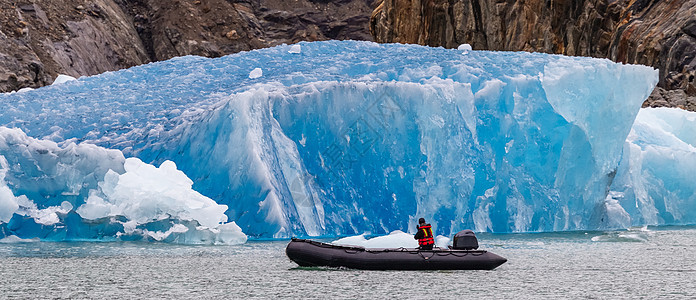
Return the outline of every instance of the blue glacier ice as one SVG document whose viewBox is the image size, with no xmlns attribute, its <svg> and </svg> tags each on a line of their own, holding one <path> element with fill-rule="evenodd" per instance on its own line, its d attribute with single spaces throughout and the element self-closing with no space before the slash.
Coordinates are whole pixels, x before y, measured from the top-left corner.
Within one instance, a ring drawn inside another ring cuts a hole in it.
<svg viewBox="0 0 696 300">
<path fill-rule="evenodd" d="M 611 227 L 623 227 L 643 225 L 680 224 L 696 224 L 696 181 L 693 174 L 696 169 L 696 113 L 673 108 L 651 108 L 641 110 L 624 144 L 623 158 L 619 166 L 617 175 L 611 187 L 611 191 L 607 197 L 606 206 L 614 206 L 622 216 L 610 218 L 621 222 L 614 224 L 602 224 Z"/>
<path fill-rule="evenodd" d="M 0 127 L 0 213 L 3 237 L 37 237 L 47 240 L 107 239 L 149 240 L 201 244 L 236 244 L 245 242 L 247 237 L 234 222 L 226 222 L 228 218 L 225 214 L 227 208 L 191 189 L 193 182 L 170 161 L 165 161 L 158 167 L 144 163 L 137 158 L 125 159 L 121 151 L 106 149 L 89 143 L 66 143 L 63 147 L 52 141 L 32 139 L 19 130 Z"/>
<path fill-rule="evenodd" d="M 690 184 L 665 175 L 658 158 L 627 137 L 646 133 L 631 127 L 643 103 L 657 82 L 657 70 L 644 66 L 617 64 L 608 60 L 519 52 L 464 51 L 420 46 L 349 41 L 328 41 L 279 46 L 212 59 L 189 56 L 80 79 L 25 92 L 0 95 L 3 110 L 0 125 L 18 130 L 39 142 L 55 142 L 58 148 L 91 147 L 105 159 L 74 167 L 69 175 L 37 167 L 42 159 L 30 150 L 5 166 L 4 191 L 32 201 L 38 210 L 53 209 L 57 218 L 51 225 L 43 225 L 26 212 L 12 213 L 13 204 L 0 202 L 1 236 L 78 239 L 127 238 L 134 233 L 157 232 L 152 238 L 205 226 L 188 212 L 194 206 L 135 224 L 137 214 L 114 203 L 128 199 L 123 193 L 112 199 L 107 196 L 116 177 L 126 174 L 126 156 L 150 167 L 176 168 L 192 181 L 194 191 L 228 208 L 223 213 L 251 238 L 377 234 L 413 228 L 418 217 L 426 217 L 438 234 L 449 235 L 467 227 L 478 231 L 513 232 L 593 229 L 644 223 L 695 222 L 690 213 L 669 219 L 656 199 L 664 191 L 674 191 L 674 206 L 684 210 L 689 199 L 687 189 L 677 192 L 672 185 Z M 648 198 L 631 196 L 645 178 L 626 177 L 626 152 L 641 154 L 651 177 L 666 181 Z M 159 201 L 165 211 L 172 212 L 171 205 Z M 636 210 L 625 205 L 641 202 Z"/>
</svg>

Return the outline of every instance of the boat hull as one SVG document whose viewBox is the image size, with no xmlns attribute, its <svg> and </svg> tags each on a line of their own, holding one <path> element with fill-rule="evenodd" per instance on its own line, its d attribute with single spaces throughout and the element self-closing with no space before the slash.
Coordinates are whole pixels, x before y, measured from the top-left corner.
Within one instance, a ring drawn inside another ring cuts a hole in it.
<svg viewBox="0 0 696 300">
<path fill-rule="evenodd" d="M 484 250 L 459 250 L 447 249 L 419 250 L 412 248 L 380 249 L 372 249 L 368 248 L 339 246 L 309 240 L 293 239 L 286 248 L 286 254 L 291 260 L 303 267 L 340 267 L 369 270 L 490 270 L 494 269 L 507 261 L 505 258 Z"/>
</svg>

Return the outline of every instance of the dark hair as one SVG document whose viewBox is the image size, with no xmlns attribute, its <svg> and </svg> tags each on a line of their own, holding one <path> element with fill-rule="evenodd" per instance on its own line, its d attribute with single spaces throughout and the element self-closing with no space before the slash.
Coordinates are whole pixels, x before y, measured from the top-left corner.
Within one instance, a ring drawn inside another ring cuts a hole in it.
<svg viewBox="0 0 696 300">
<path fill-rule="evenodd" d="M 425 223 L 425 219 L 424 218 L 420 218 L 419 220 L 419 224 Z"/>
</svg>

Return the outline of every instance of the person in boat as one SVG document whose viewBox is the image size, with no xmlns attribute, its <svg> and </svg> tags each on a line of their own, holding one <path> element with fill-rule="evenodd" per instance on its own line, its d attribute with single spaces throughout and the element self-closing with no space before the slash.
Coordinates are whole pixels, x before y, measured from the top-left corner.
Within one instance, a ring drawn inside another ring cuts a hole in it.
<svg viewBox="0 0 696 300">
<path fill-rule="evenodd" d="M 424 250 L 432 250 L 434 245 L 434 234 L 433 236 L 431 225 L 426 223 L 424 217 L 419 219 L 418 231 L 414 237 L 414 239 L 417 239 L 419 244 L 419 249 Z"/>
</svg>

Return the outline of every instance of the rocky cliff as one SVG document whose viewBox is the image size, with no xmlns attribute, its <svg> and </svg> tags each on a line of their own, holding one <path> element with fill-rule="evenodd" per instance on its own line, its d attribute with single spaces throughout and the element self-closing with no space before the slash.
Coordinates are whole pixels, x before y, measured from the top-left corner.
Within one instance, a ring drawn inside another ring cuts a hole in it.
<svg viewBox="0 0 696 300">
<path fill-rule="evenodd" d="M 452 48 L 465 43 L 471 44 L 474 49 L 524 51 L 530 51 L 605 58 L 620 62 L 643 64 L 660 69 L 659 87 L 644 105 L 657 106 L 678 106 L 696 111 L 696 4 L 696 0 L 517 0 L 381 0 L 371 16 L 370 29 L 377 42 L 414 43 Z"/>
<path fill-rule="evenodd" d="M 304 40 L 349 39 L 389 42 L 414 43 L 452 48 L 464 43 L 472 44 L 473 49 L 533 51 L 607 58 L 620 62 L 644 64 L 660 69 L 660 86 L 645 104 L 653 106 L 680 106 L 696 112 L 696 0 L 437 0 L 377 0 L 372 10 L 372 0 L 74 0 L 22 0 L 18 1 L 0 0 L 0 93 L 50 84 L 59 73 L 76 76 L 91 75 L 188 54 L 215 57 L 231 53 Z"/>
<path fill-rule="evenodd" d="M 287 43 L 332 39 L 372 40 L 368 27 L 372 0 L 340 0 L 336 1 L 318 0 L 105 0 L 32 0 L 16 1 L 0 0 L 0 93 L 27 87 L 39 87 L 51 83 L 58 74 L 76 76 L 91 75 L 189 54 L 215 57 L 231 53 Z"/>
</svg>

